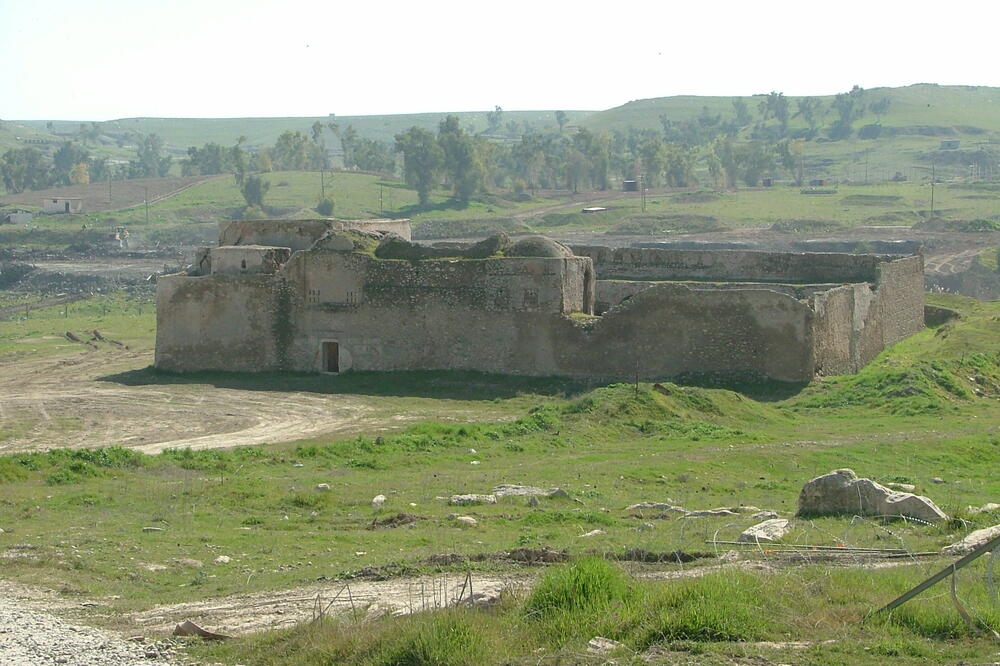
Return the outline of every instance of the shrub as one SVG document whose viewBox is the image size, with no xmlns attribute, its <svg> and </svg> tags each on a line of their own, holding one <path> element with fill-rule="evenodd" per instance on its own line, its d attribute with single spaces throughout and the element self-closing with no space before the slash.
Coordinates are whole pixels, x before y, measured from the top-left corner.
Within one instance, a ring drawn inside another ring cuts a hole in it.
<svg viewBox="0 0 1000 666">
<path fill-rule="evenodd" d="M 328 197 L 321 200 L 318 204 L 316 208 L 317 213 L 325 217 L 332 216 L 334 209 L 334 202 Z"/>
</svg>

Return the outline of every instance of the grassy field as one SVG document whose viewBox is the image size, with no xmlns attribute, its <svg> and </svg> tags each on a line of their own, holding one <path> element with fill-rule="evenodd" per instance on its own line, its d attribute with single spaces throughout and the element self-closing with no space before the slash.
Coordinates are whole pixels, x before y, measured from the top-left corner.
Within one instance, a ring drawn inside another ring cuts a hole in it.
<svg viewBox="0 0 1000 666">
<path fill-rule="evenodd" d="M 970 514 L 964 507 L 1000 500 L 1000 483 L 993 471 L 1000 460 L 1000 354 L 995 343 L 999 305 L 935 295 L 932 301 L 960 309 L 963 319 L 918 334 L 889 350 L 857 375 L 825 378 L 806 386 L 769 385 L 723 388 L 667 385 L 664 391 L 626 385 L 590 387 L 570 382 L 441 373 L 368 373 L 313 379 L 317 389 L 412 398 L 510 402 L 519 418 L 503 422 L 428 422 L 376 437 L 318 438 L 286 444 L 208 451 L 175 450 L 151 457 L 120 448 L 0 456 L 0 541 L 5 577 L 101 601 L 104 622 L 120 624 L 123 614 L 163 603 L 283 589 L 366 570 L 380 575 L 431 574 L 444 570 L 508 571 L 516 565 L 490 558 L 446 564 L 431 557 L 447 553 L 475 556 L 523 547 L 564 549 L 583 572 L 553 573 L 552 592 L 509 602 L 493 613 L 444 613 L 352 630 L 357 639 L 343 642 L 338 623 L 243 639 L 212 655 L 241 663 L 307 663 L 300 650 L 316 663 L 409 663 L 393 656 L 403 640 L 423 645 L 439 632 L 460 637 L 436 663 L 520 663 L 540 648 L 552 663 L 572 662 L 594 634 L 617 639 L 633 651 L 692 652 L 705 663 L 746 648 L 784 656 L 793 648 L 743 647 L 743 641 L 809 641 L 805 663 L 826 663 L 873 654 L 928 661 L 987 654 L 993 644 L 974 637 L 938 593 L 887 623 L 859 629 L 863 615 L 941 565 L 939 559 L 901 570 L 802 568 L 712 574 L 698 581 L 638 586 L 616 570 L 588 572 L 584 556 L 639 548 L 652 553 L 716 553 L 706 540 L 732 540 L 756 520 L 746 513 L 684 520 L 624 507 L 643 501 L 667 502 L 693 509 L 750 505 L 791 515 L 800 486 L 811 477 L 843 466 L 884 482 L 912 483 L 956 519 L 940 526 L 840 518 L 799 520 L 785 542 L 934 551 L 972 529 L 997 523 L 997 514 Z M 542 499 L 536 508 L 518 497 L 492 504 L 455 508 L 442 499 L 456 493 L 487 493 L 500 482 L 564 488 L 569 497 Z M 95 328 L 149 339 L 141 316 L 127 304 L 109 313 L 100 301 L 88 305 Z M 5 353 L 18 338 L 43 337 L 62 329 L 58 310 L 24 322 L 0 323 Z M 142 383 L 206 383 L 267 390 L 260 377 L 232 375 L 185 377 L 145 372 Z M 962 578 L 961 594 L 996 628 L 997 618 L 975 573 Z M 579 576 L 597 576 L 581 595 L 557 591 Z M 407 514 L 398 528 L 372 529 L 373 522 Z M 450 517 L 458 512 L 477 518 L 477 526 L 463 526 Z M 35 352 L 58 354 L 62 343 L 54 339 Z M 508 647 L 478 662 L 493 641 Z M 191 565 L 212 562 L 219 554 L 232 558 L 228 565 Z M 375 493 L 389 498 L 379 510 L 370 505 Z M 590 592 L 605 600 L 590 608 Z M 713 564 L 712 556 L 686 566 Z"/>
<path fill-rule="evenodd" d="M 413 219 L 417 229 L 426 224 L 443 230 L 439 235 L 463 235 L 467 228 L 492 229 L 502 222 L 510 223 L 515 214 L 560 203 L 563 199 L 536 198 L 525 201 L 514 201 L 497 196 L 489 196 L 462 206 L 456 205 L 444 190 L 433 193 L 429 207 L 417 207 L 417 194 L 401 183 L 362 173 L 326 172 L 322 184 L 319 172 L 290 171 L 262 174 L 271 187 L 265 198 L 265 214 L 276 217 L 310 218 L 320 216 L 314 210 L 323 192 L 334 201 L 334 216 L 345 219 L 388 217 L 407 217 Z M 219 221 L 241 218 L 245 202 L 233 179 L 228 176 L 219 176 L 196 184 L 175 195 L 150 205 L 148 225 L 145 206 L 139 205 L 116 211 L 36 217 L 30 225 L 0 227 L 0 244 L 59 249 L 72 244 L 106 244 L 108 230 L 119 225 L 128 226 L 133 247 L 143 248 L 158 243 L 166 245 L 210 243 L 216 239 Z M 89 187 L 103 197 L 106 185 L 96 184 Z M 173 184 L 178 179 L 164 179 Z"/>
</svg>

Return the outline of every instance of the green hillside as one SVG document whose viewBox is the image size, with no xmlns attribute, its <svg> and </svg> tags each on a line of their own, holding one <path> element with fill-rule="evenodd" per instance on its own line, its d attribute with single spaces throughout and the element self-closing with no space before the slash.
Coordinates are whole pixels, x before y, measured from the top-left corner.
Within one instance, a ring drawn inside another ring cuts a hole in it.
<svg viewBox="0 0 1000 666">
<path fill-rule="evenodd" d="M 1000 88 L 976 86 L 945 86 L 934 84 L 917 84 L 899 88 L 872 88 L 864 91 L 868 101 L 876 101 L 884 97 L 891 101 L 880 121 L 884 127 L 911 128 L 918 126 L 934 126 L 954 130 L 957 134 L 982 135 L 977 131 L 1000 132 Z M 660 115 L 665 114 L 672 120 L 695 120 L 706 107 L 709 113 L 733 117 L 733 97 L 675 96 L 632 101 L 619 107 L 591 114 L 579 122 L 585 127 L 596 130 L 602 129 L 624 131 L 630 126 L 649 129 L 661 129 Z M 820 125 L 828 125 L 834 118 L 830 107 L 835 95 L 815 97 L 823 103 Z M 740 97 L 748 106 L 755 121 L 759 119 L 758 105 L 764 95 Z M 876 121 L 875 115 L 868 111 L 855 124 L 856 128 Z M 801 117 L 793 117 L 789 128 L 803 128 L 807 125 Z M 796 103 L 802 97 L 789 97 L 793 116 L 796 110 Z"/>
<path fill-rule="evenodd" d="M 353 126 L 360 136 L 382 141 L 392 141 L 395 135 L 414 125 L 433 130 L 448 111 L 437 113 L 355 116 L 335 116 L 268 118 L 129 118 L 107 121 L 100 124 L 105 134 L 118 135 L 129 133 L 158 134 L 169 149 L 183 151 L 191 145 L 201 146 L 209 141 L 231 146 L 241 136 L 245 136 L 250 146 L 272 145 L 282 132 L 292 130 L 308 132 L 315 121 L 323 123 L 336 122 L 340 127 Z M 526 124 L 537 129 L 556 128 L 555 111 L 503 111 L 503 125 L 515 120 L 519 126 L 517 133 L 523 132 Z M 455 113 L 463 125 L 479 132 L 488 128 L 487 111 Z M 79 125 L 78 121 L 52 121 L 54 132 L 73 132 Z M 18 122 L 37 131 L 45 131 L 47 120 Z M 570 123 L 577 122 L 592 112 L 586 111 L 566 111 Z M 337 141 L 326 128 L 327 144 L 335 146 Z"/>
</svg>

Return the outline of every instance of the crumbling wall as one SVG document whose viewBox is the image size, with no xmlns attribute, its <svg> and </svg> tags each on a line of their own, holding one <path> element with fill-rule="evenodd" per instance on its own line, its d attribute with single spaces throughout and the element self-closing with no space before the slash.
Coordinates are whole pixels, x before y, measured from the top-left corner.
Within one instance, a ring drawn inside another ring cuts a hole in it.
<svg viewBox="0 0 1000 666">
<path fill-rule="evenodd" d="M 873 300 L 865 316 L 859 344 L 857 369 L 868 363 L 886 348 L 924 329 L 923 258 L 920 254 L 880 263 L 878 280 Z"/>
<path fill-rule="evenodd" d="M 291 252 L 288 247 L 278 247 L 251 245 L 242 245 L 238 246 L 224 246 L 211 248 L 209 263 L 211 273 L 218 274 L 273 274 L 289 259 Z"/>
<path fill-rule="evenodd" d="M 335 340 L 348 352 L 355 369 L 471 369 L 509 374 L 589 377 L 612 380 L 633 378 L 637 368 L 644 379 L 666 378 L 683 373 L 751 374 L 801 382 L 812 377 L 811 310 L 799 301 L 770 290 L 698 291 L 680 285 L 662 284 L 646 290 L 600 318 L 581 320 L 553 312 L 525 309 L 500 310 L 439 298 L 368 299 L 352 307 L 307 307 L 300 314 L 301 330 L 291 354 L 295 370 L 318 370 L 323 340 Z"/>
<path fill-rule="evenodd" d="M 308 249 L 327 232 L 333 230 L 351 230 L 392 232 L 410 241 L 410 220 L 406 219 L 397 220 L 383 219 L 357 220 L 330 219 L 285 220 L 281 219 L 265 220 L 248 220 L 224 222 L 220 224 L 219 245 L 257 245 L 287 247 L 293 252 Z"/>
<path fill-rule="evenodd" d="M 878 266 L 887 259 L 877 255 L 763 252 L 732 250 L 679 250 L 652 248 L 612 248 L 596 246 L 572 246 L 575 255 L 592 257 L 597 275 L 602 279 L 647 280 L 709 280 L 743 282 L 832 283 L 874 282 L 878 277 Z"/>
<path fill-rule="evenodd" d="M 175 275 L 160 277 L 157 284 L 157 337 L 154 363 L 158 368 L 177 371 L 214 370 L 253 371 L 278 369 L 275 339 L 275 280 L 272 275 L 215 275 L 195 277 Z"/>
<path fill-rule="evenodd" d="M 293 252 L 307 249 L 331 228 L 327 220 L 248 220 L 224 222 L 220 224 L 219 246 L 253 245 L 287 247 Z"/>
<path fill-rule="evenodd" d="M 408 219 L 377 219 L 355 220 L 345 220 L 331 219 L 330 222 L 333 229 L 341 230 L 354 229 L 364 231 L 376 231 L 393 233 L 409 241 L 411 240 L 411 221 Z"/>
</svg>

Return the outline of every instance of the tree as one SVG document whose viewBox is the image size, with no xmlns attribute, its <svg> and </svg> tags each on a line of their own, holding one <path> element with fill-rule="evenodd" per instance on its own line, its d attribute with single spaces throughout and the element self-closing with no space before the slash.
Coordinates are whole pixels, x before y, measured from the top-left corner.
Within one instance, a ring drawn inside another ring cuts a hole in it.
<svg viewBox="0 0 1000 666">
<path fill-rule="evenodd" d="M 735 113 L 735 121 L 737 126 L 742 128 L 748 125 L 752 122 L 752 115 L 746 102 L 741 98 L 732 98 L 731 102 Z"/>
<path fill-rule="evenodd" d="M 278 138 L 271 152 L 271 159 L 278 170 L 303 170 L 310 162 L 310 144 L 309 137 L 299 131 L 286 130 Z"/>
<path fill-rule="evenodd" d="M 369 138 L 360 138 L 354 148 L 353 155 L 355 164 L 359 169 L 384 173 L 393 173 L 395 169 L 395 160 L 386 144 Z"/>
<path fill-rule="evenodd" d="M 78 163 L 72 167 L 68 175 L 70 183 L 74 185 L 83 184 L 88 184 L 90 181 L 89 170 L 89 166 L 88 162 L 84 161 Z"/>
<path fill-rule="evenodd" d="M 493 111 L 487 113 L 487 121 L 490 133 L 496 133 L 502 124 L 503 118 L 503 110 L 498 104 Z"/>
<path fill-rule="evenodd" d="M 236 144 L 230 149 L 230 162 L 235 182 L 238 187 L 242 187 L 248 166 L 247 161 L 246 154 L 241 145 L 246 142 L 247 137 L 241 135 L 237 140 Z"/>
<path fill-rule="evenodd" d="M 561 134 L 568 120 L 568 116 L 565 112 L 561 110 L 557 110 L 555 113 L 555 118 L 559 128 Z"/>
<path fill-rule="evenodd" d="M 837 94 L 832 103 L 832 107 L 839 116 L 827 132 L 832 140 L 839 140 L 849 138 L 853 132 L 852 123 L 863 115 L 864 107 L 862 102 L 865 90 L 855 85 L 850 92 Z"/>
<path fill-rule="evenodd" d="M 165 177 L 169 171 L 172 161 L 172 156 L 161 156 L 162 144 L 162 139 L 156 133 L 145 135 L 139 135 L 137 142 L 137 159 L 129 162 L 129 176 L 134 178 Z"/>
<path fill-rule="evenodd" d="M 264 198 L 270 186 L 270 182 L 262 180 L 259 176 L 252 175 L 246 178 L 241 188 L 241 192 L 246 202 L 248 207 L 263 207 Z"/>
<path fill-rule="evenodd" d="M 5 152 L 0 162 L 0 171 L 6 190 L 11 193 L 20 193 L 27 189 L 41 189 L 47 187 L 49 183 L 49 167 L 42 152 L 30 147 L 19 149 L 11 149 Z"/>
<path fill-rule="evenodd" d="M 351 125 L 347 125 L 344 129 L 338 132 L 343 154 L 343 162 L 345 167 L 349 168 L 357 166 L 354 155 L 358 139 L 358 134 L 355 128 Z"/>
<path fill-rule="evenodd" d="M 804 97 L 798 99 L 796 103 L 797 107 L 796 116 L 801 116 L 808 126 L 811 132 L 815 130 L 817 126 L 820 112 L 822 108 L 822 102 L 818 98 L 810 97 Z"/>
<path fill-rule="evenodd" d="M 70 174 L 73 168 L 78 164 L 88 161 L 89 157 L 88 151 L 72 141 L 66 141 L 57 149 L 53 155 L 53 163 L 52 167 L 53 173 L 52 184 L 64 185 L 68 185 L 72 183 Z"/>
<path fill-rule="evenodd" d="M 463 203 L 468 202 L 471 197 L 483 189 L 484 168 L 477 151 L 474 139 L 460 127 L 458 116 L 449 115 L 439 123 L 438 141 L 443 153 L 443 166 L 448 175 L 452 185 L 454 198 Z"/>
<path fill-rule="evenodd" d="M 891 103 L 891 99 L 888 97 L 884 97 L 876 102 L 874 102 L 869 105 L 869 109 L 876 117 L 876 123 L 880 122 L 881 117 L 887 113 Z"/>
<path fill-rule="evenodd" d="M 407 184 L 416 189 L 421 207 L 429 204 L 429 195 L 435 184 L 444 159 L 443 151 L 433 133 L 429 131 L 414 126 L 405 132 L 395 136 L 395 151 L 404 154 L 404 177 Z"/>
</svg>

